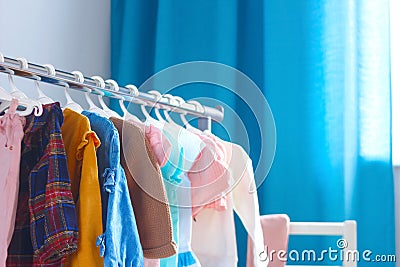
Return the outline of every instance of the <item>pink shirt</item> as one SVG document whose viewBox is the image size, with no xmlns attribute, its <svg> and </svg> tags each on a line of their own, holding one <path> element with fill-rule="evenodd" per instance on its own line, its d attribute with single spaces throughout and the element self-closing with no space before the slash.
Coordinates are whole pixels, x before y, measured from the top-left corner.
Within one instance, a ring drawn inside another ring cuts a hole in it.
<svg viewBox="0 0 400 267">
<path fill-rule="evenodd" d="M 0 217 L 2 221 L 0 229 L 0 267 L 6 266 L 7 253 L 7 249 L 11 241 L 14 230 L 18 198 L 19 182 L 19 176 L 21 152 L 21 142 L 24 135 L 23 128 L 25 124 L 25 118 L 15 114 L 16 109 L 18 105 L 18 100 L 13 99 L 8 111 L 4 116 L 0 118 L 0 161 L 2 165 L 0 175 Z"/>
</svg>

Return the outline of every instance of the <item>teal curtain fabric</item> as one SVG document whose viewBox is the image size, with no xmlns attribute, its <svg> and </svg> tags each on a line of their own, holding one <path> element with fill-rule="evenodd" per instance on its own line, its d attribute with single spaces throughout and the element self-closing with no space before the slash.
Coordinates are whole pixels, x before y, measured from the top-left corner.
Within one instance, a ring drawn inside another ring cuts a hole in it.
<svg viewBox="0 0 400 267">
<path fill-rule="evenodd" d="M 132 83 L 138 86 L 155 73 L 173 65 L 190 61 L 214 61 L 234 67 L 249 76 L 263 92 L 269 103 L 275 119 L 277 140 L 275 159 L 267 178 L 258 190 L 261 214 L 287 213 L 293 221 L 341 221 L 354 218 L 358 224 L 358 247 L 360 251 L 371 250 L 373 254 L 395 254 L 394 223 L 394 194 L 391 155 L 391 126 L 389 50 L 389 0 L 328 0 L 324 1 L 292 0 L 254 0 L 154 1 L 112 0 L 111 17 L 112 77 L 122 85 Z M 210 85 L 194 84 L 173 89 L 173 93 L 187 99 L 201 95 L 221 100 L 240 115 L 248 113 L 248 107 L 233 94 Z M 290 241 L 290 249 L 315 249 L 319 251 L 330 247 L 337 249 L 336 238 L 308 238 L 292 237 Z M 261 145 L 257 137 L 259 130 L 251 116 L 242 116 L 250 137 L 250 157 L 257 162 Z M 239 257 L 239 266 L 245 266 L 247 235 L 237 219 Z M 394 266 L 394 263 L 365 262 L 361 259 L 358 266 Z M 227 131 L 235 132 L 235 125 L 226 117 Z M 224 137 L 226 132 L 216 126 L 214 131 Z"/>
</svg>

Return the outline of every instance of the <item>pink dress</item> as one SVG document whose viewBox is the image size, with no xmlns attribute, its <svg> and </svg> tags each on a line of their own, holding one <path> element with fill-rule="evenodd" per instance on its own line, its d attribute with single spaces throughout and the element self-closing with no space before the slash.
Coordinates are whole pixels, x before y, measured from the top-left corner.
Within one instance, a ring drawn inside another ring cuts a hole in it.
<svg viewBox="0 0 400 267">
<path fill-rule="evenodd" d="M 0 162 L 2 165 L 0 175 L 0 216 L 1 220 L 0 235 L 0 267 L 6 266 L 7 252 L 14 230 L 18 198 L 19 182 L 19 176 L 21 152 L 21 143 L 24 133 L 25 118 L 15 114 L 16 109 L 18 105 L 18 100 L 13 99 L 10 107 L 8 111 L 4 116 L 0 118 Z"/>
</svg>

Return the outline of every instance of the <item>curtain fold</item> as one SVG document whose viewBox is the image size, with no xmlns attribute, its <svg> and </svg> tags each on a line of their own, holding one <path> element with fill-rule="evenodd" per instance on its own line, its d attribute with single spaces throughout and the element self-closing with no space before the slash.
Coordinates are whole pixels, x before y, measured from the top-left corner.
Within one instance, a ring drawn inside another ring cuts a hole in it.
<svg viewBox="0 0 400 267">
<path fill-rule="evenodd" d="M 261 214 L 284 213 L 289 215 L 292 221 L 342 221 L 348 219 L 358 220 L 358 245 L 361 252 L 366 249 L 371 250 L 374 254 L 395 254 L 394 225 L 394 191 L 391 158 L 391 126 L 389 50 L 389 0 L 349 1 L 345 0 L 325 1 L 272 0 L 180 1 L 144 1 L 112 0 L 111 18 L 112 76 L 122 84 L 134 83 L 138 86 L 155 73 L 175 64 L 199 60 L 219 62 L 234 67 L 248 75 L 264 93 L 272 110 L 276 124 L 277 144 L 274 162 L 266 180 L 258 190 Z M 214 85 L 192 84 L 173 89 L 172 93 L 187 99 L 202 96 L 217 99 L 224 102 L 239 114 L 247 114 L 249 108 L 233 94 Z M 299 238 L 290 238 L 290 249 L 335 249 L 337 238 Z M 257 138 L 259 130 L 251 116 L 243 116 L 243 121 L 250 137 L 250 155 L 254 163 L 258 160 L 261 144 Z M 238 228 L 239 266 L 245 266 L 247 236 L 237 219 Z M 227 131 L 234 135 L 236 126 L 228 115 L 225 119 L 226 132 L 219 126 L 214 127 L 216 132 L 225 138 Z M 372 266 L 394 266 L 394 263 L 367 263 Z M 368 264 L 361 261 L 359 267 Z"/>
</svg>

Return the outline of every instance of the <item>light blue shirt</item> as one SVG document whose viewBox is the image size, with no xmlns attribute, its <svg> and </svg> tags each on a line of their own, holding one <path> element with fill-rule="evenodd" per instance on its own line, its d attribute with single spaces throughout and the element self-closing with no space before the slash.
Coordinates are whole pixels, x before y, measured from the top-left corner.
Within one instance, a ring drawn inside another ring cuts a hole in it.
<svg viewBox="0 0 400 267">
<path fill-rule="evenodd" d="M 195 159 L 200 152 L 201 139 L 180 127 L 177 127 L 171 124 L 164 124 L 162 128 L 163 132 L 172 144 L 171 155 L 166 165 L 161 168 L 168 199 L 170 207 L 174 240 L 179 247 L 181 247 L 181 237 L 183 242 L 188 238 L 186 229 L 180 229 L 182 225 L 180 221 L 181 217 L 181 212 L 186 212 L 180 206 L 184 205 L 186 201 L 182 202 L 179 201 L 179 191 L 182 185 L 182 180 L 185 173 L 193 163 Z M 191 266 L 197 261 L 189 249 L 178 255 L 174 255 L 165 259 L 161 259 L 160 263 L 160 267 L 180 266 Z M 182 214 L 187 219 L 191 220 L 191 213 L 188 218 L 186 215 Z M 183 237 L 179 235 L 184 234 Z M 185 197 L 190 197 L 190 195 Z"/>
<path fill-rule="evenodd" d="M 164 179 L 164 183 L 170 208 L 171 217 L 173 234 L 173 239 L 177 245 L 179 241 L 179 211 L 177 191 L 177 187 L 181 182 L 180 176 L 182 172 L 183 149 L 177 150 L 179 154 L 178 166 L 174 166 L 169 160 L 161 169 L 162 174 Z M 178 255 L 176 254 L 170 257 L 161 259 L 160 262 L 160 267 L 178 266 Z M 174 153 L 174 147 L 171 152 L 171 154 Z"/>
<path fill-rule="evenodd" d="M 84 111 L 81 113 L 89 118 L 90 123 L 92 130 L 96 132 L 101 142 L 101 144 L 97 151 L 97 155 L 99 174 L 99 181 L 101 189 L 103 209 L 103 217 L 104 233 L 98 237 L 96 245 L 100 247 L 100 255 L 104 257 L 104 266 L 121 267 L 140 267 L 144 266 L 143 253 L 139 238 L 136 222 L 132 205 L 130 200 L 127 182 L 125 174 L 120 162 L 120 144 L 118 131 L 110 120 L 95 113 Z"/>
<path fill-rule="evenodd" d="M 178 267 L 199 267 L 201 266 L 196 256 L 193 252 L 191 246 L 192 224 L 192 217 L 191 194 L 191 183 L 185 172 L 181 176 L 182 182 L 180 187 L 177 192 L 178 200 L 180 204 L 179 207 L 179 246 L 178 259 Z"/>
<path fill-rule="evenodd" d="M 181 182 L 180 176 L 182 172 L 182 168 L 184 155 L 183 148 L 179 146 L 178 142 L 171 136 L 169 132 L 164 130 L 163 128 L 163 132 L 170 142 L 172 146 L 171 151 L 170 158 L 167 162 L 161 169 L 162 175 L 163 175 L 164 183 L 170 208 L 171 217 L 173 234 L 173 238 L 176 244 L 179 245 L 179 210 L 178 203 L 177 188 Z M 176 254 L 170 257 L 161 259 L 160 262 L 160 267 L 169 267 L 178 265 L 178 255 Z"/>
</svg>

